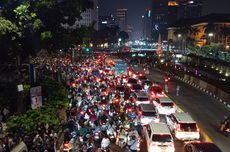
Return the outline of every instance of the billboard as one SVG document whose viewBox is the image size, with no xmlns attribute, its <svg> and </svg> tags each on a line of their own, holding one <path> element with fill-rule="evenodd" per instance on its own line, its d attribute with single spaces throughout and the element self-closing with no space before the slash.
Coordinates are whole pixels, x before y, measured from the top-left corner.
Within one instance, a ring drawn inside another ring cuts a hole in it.
<svg viewBox="0 0 230 152">
<path fill-rule="evenodd" d="M 32 109 L 36 109 L 42 106 L 42 90 L 41 86 L 35 86 L 37 87 L 33 87 L 30 89 L 31 103 L 31 107 Z"/>
</svg>

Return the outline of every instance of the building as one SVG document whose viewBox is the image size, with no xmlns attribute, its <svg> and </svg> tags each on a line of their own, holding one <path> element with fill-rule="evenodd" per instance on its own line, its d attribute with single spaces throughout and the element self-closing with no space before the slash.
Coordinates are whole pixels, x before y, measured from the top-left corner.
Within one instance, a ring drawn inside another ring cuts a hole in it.
<svg viewBox="0 0 230 152">
<path fill-rule="evenodd" d="M 152 38 L 155 43 L 158 39 L 159 34 L 163 35 L 163 39 L 165 39 L 166 34 L 167 34 L 165 29 L 167 28 L 167 15 L 168 15 L 167 11 L 168 7 L 167 9 L 168 0 L 153 0 L 152 3 L 152 24 L 151 22 L 152 28 L 151 27 L 152 33 Z"/>
<path fill-rule="evenodd" d="M 168 15 L 167 22 L 168 26 L 169 26 L 175 23 L 178 19 L 178 12 L 179 6 L 178 2 L 174 0 L 175 1 L 171 0 L 169 1 L 168 2 Z"/>
<path fill-rule="evenodd" d="M 190 38 L 194 39 L 197 46 L 203 46 L 207 44 L 214 43 L 219 43 L 223 44 L 226 48 L 227 49 L 229 49 L 230 43 L 230 14 L 211 14 L 204 16 L 194 19 L 182 19 L 177 21 L 174 25 L 169 27 L 168 30 L 168 39 L 170 39 L 174 42 L 177 42 L 181 40 L 187 40 L 185 39 Z M 190 29 L 188 30 L 186 32 L 179 33 L 176 31 L 180 31 L 181 26 L 182 27 L 186 27 Z"/>
<path fill-rule="evenodd" d="M 116 10 L 116 14 L 117 24 L 120 28 L 121 31 L 126 31 L 127 29 L 127 11 L 129 11 L 125 8 L 119 8 L 117 9 Z"/>
<path fill-rule="evenodd" d="M 151 40 L 151 24 L 152 14 L 150 9 L 146 9 L 145 13 L 142 17 L 142 26 L 143 28 L 142 32 L 143 32 L 142 38 L 147 40 Z"/>
<path fill-rule="evenodd" d="M 178 8 L 178 4 L 176 0 L 153 0 L 152 3 L 152 21 L 151 25 L 152 35 L 152 39 L 156 42 L 158 39 L 160 33 L 162 40 L 166 40 L 167 38 L 167 27 L 172 24 L 177 20 Z"/>
<path fill-rule="evenodd" d="M 129 40 L 133 39 L 133 27 L 129 25 L 127 25 L 126 32 L 127 32 L 129 36 Z"/>
<path fill-rule="evenodd" d="M 70 27 L 67 25 L 63 25 L 64 27 L 69 28 L 80 28 L 81 26 L 85 26 L 87 27 L 91 25 L 94 25 L 94 27 L 97 31 L 98 29 L 98 0 L 92 0 L 94 3 L 94 5 L 92 9 L 86 9 L 86 11 L 82 12 L 81 15 L 81 19 L 76 19 L 75 24 L 71 27 Z"/>
<path fill-rule="evenodd" d="M 115 18 L 112 14 L 108 16 L 99 16 L 99 30 L 103 29 L 107 27 L 112 27 L 116 26 L 116 22 Z"/>
<path fill-rule="evenodd" d="M 197 18 L 201 16 L 202 14 L 202 8 L 203 4 L 202 0 L 182 0 L 179 2 L 178 19 L 188 19 Z"/>
</svg>

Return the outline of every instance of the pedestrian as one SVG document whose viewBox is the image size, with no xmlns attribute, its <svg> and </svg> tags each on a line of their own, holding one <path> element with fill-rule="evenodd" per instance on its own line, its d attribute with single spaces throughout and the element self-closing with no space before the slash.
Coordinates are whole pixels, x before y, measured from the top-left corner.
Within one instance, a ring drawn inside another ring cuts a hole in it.
<svg viewBox="0 0 230 152">
<path fill-rule="evenodd" d="M 168 86 L 169 85 L 165 84 L 165 92 L 168 93 L 169 89 L 168 91 Z"/>
<path fill-rule="evenodd" d="M 180 86 L 178 84 L 176 87 L 176 96 L 179 96 L 180 88 Z"/>
</svg>

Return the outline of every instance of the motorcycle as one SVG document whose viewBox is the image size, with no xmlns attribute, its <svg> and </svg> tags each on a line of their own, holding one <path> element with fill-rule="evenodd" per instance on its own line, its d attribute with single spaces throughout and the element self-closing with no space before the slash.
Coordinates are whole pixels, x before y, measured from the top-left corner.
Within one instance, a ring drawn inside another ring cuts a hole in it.
<svg viewBox="0 0 230 152">
<path fill-rule="evenodd" d="M 116 137 L 116 132 L 114 128 L 113 128 L 110 124 L 107 128 L 106 132 L 109 137 L 111 141 L 115 141 Z"/>
<path fill-rule="evenodd" d="M 103 152 L 108 152 L 110 147 L 110 142 L 109 138 L 104 137 L 103 139 L 102 137 L 101 146 L 100 150 Z"/>
</svg>

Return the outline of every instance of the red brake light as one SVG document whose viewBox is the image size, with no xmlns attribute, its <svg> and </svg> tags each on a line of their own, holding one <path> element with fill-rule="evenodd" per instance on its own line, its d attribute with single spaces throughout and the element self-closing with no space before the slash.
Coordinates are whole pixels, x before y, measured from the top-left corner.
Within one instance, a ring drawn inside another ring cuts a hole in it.
<svg viewBox="0 0 230 152">
<path fill-rule="evenodd" d="M 199 128 L 196 124 L 196 127 L 198 129 L 196 129 L 198 133 L 200 130 Z"/>
<path fill-rule="evenodd" d="M 177 105 L 173 104 L 173 108 L 176 108 L 176 106 Z"/>
<path fill-rule="evenodd" d="M 164 94 L 164 91 L 162 91 L 161 94 Z"/>
<path fill-rule="evenodd" d="M 69 147 L 69 146 L 68 142 L 66 142 L 64 144 L 63 143 L 64 149 L 68 149 Z"/>
<path fill-rule="evenodd" d="M 139 111 L 139 115 L 142 115 L 142 111 Z"/>
<path fill-rule="evenodd" d="M 128 112 L 132 112 L 132 108 L 130 108 L 129 107 Z"/>
<path fill-rule="evenodd" d="M 179 123 L 176 129 L 177 131 L 181 131 L 181 127 Z"/>
<path fill-rule="evenodd" d="M 83 115 L 84 115 L 84 111 L 81 111 L 80 114 Z"/>
</svg>

